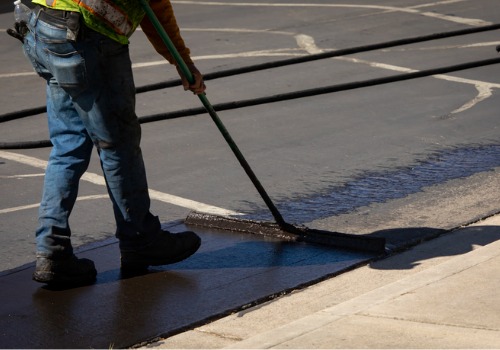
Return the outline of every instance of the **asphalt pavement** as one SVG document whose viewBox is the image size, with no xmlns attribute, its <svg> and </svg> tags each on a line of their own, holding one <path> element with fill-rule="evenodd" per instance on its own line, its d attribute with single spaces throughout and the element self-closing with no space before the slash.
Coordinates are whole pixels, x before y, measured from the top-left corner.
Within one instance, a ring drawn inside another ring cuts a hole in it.
<svg viewBox="0 0 500 350">
<path fill-rule="evenodd" d="M 51 291 L 31 281 L 37 213 L 49 147 L 12 147 L 47 138 L 44 85 L 22 54 L 20 43 L 4 33 L 0 37 L 0 100 L 0 295 L 5 302 L 0 309 L 0 348 L 164 347 L 171 348 L 499 348 L 498 252 L 500 197 L 500 143 L 498 122 L 500 78 L 497 64 L 406 80 L 220 111 L 220 116 L 267 191 L 287 221 L 329 231 L 386 238 L 391 255 L 383 257 L 243 236 L 235 233 L 215 233 L 200 229 L 204 244 L 198 254 L 178 265 L 155 269 L 150 274 L 130 279 L 121 279 L 113 214 L 96 154 L 80 184 L 79 197 L 71 218 L 72 240 L 79 254 L 95 259 L 99 273 L 96 286 L 66 291 Z M 214 105 L 252 101 L 320 88 L 364 82 L 499 57 L 495 49 L 500 42 L 498 30 L 489 27 L 500 22 L 498 0 L 396 1 L 347 0 L 343 1 L 172 1 L 177 19 L 198 68 L 205 74 L 399 40 L 480 28 L 489 30 L 389 47 L 207 80 L 207 96 Z M 206 113 L 183 117 L 142 123 L 142 148 L 147 168 L 153 212 L 169 227 L 183 229 L 183 220 L 192 210 L 265 220 L 273 218 Z M 148 87 L 178 78 L 175 70 L 159 57 L 139 29 L 131 39 L 130 51 L 137 88 Z M 137 95 L 137 114 L 142 119 L 201 107 L 197 99 L 176 86 L 166 89 L 154 89 Z M 0 33 L 13 24 L 12 3 L 0 3 Z M 23 118 L 9 119 L 22 111 L 29 111 Z"/>
<path fill-rule="evenodd" d="M 363 234 L 392 229 L 448 230 L 498 212 L 500 201 L 497 191 L 497 169 L 500 165 L 498 134 L 499 77 L 497 64 L 406 81 L 220 111 L 219 115 L 265 188 L 287 221 L 327 230 Z M 286 59 L 309 57 L 319 53 L 441 33 L 480 28 L 500 22 L 495 0 L 423 2 L 408 0 L 402 3 L 361 1 L 305 3 L 295 2 L 200 2 L 172 1 L 179 24 L 199 69 L 206 74 Z M 243 213 L 254 218 L 270 220 L 269 212 L 208 115 L 197 115 L 142 124 L 142 145 L 152 197 L 152 211 L 164 222 L 179 220 L 193 210 Z M 499 57 L 494 48 L 500 43 L 496 29 L 483 32 L 421 42 L 252 72 L 207 81 L 207 96 L 214 105 L 262 98 L 327 86 L 356 82 Z M 0 150 L 1 205 L 0 270 L 7 270 L 32 261 L 44 167 L 50 147 L 7 148 Z M 1 113 L 0 144 L 15 144 L 48 139 L 44 112 L 5 122 L 3 116 L 45 106 L 44 84 L 24 57 L 19 42 L 4 33 L 0 38 L 0 82 Z M 86 176 L 81 180 L 79 198 L 71 219 L 74 246 L 79 246 L 113 237 L 115 228 L 111 205 L 103 181 L 98 156 L 94 154 Z M 154 50 L 139 29 L 131 39 L 130 49 L 137 88 L 176 79 L 176 72 Z M 137 94 L 137 113 L 139 118 L 202 107 L 196 98 L 176 86 Z M 0 30 L 5 31 L 12 23 L 11 4 L 0 7 Z"/>
</svg>

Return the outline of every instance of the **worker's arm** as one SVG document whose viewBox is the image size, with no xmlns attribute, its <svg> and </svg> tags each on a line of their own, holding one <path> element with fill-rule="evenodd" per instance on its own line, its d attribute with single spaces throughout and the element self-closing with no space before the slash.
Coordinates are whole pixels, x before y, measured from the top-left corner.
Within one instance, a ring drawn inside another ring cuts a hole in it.
<svg viewBox="0 0 500 350">
<path fill-rule="evenodd" d="M 202 75 L 195 66 L 190 56 L 190 50 L 185 44 L 180 32 L 174 13 L 172 6 L 169 0 L 151 0 L 149 5 L 157 17 L 162 26 L 191 72 L 195 80 L 194 84 L 190 85 L 187 80 L 183 75 L 162 39 L 154 27 L 148 16 L 145 16 L 140 25 L 142 29 L 157 52 L 164 57 L 167 61 L 176 66 L 179 74 L 182 79 L 185 90 L 191 90 L 194 94 L 199 94 L 205 92 L 205 87 Z"/>
</svg>

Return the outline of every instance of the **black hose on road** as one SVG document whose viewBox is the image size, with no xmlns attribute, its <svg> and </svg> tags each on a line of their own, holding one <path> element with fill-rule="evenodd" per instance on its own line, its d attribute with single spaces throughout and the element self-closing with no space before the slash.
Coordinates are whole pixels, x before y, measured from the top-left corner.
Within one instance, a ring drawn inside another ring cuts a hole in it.
<svg viewBox="0 0 500 350">
<path fill-rule="evenodd" d="M 247 100 L 236 101 L 214 105 L 216 111 L 240 108 L 324 94 L 412 79 L 438 74 L 442 74 L 500 63 L 500 59 L 489 59 L 450 66 L 397 75 L 389 77 L 322 87 Z M 427 41 L 471 34 L 500 29 L 500 23 L 491 25 L 433 34 L 402 39 L 369 45 L 343 49 L 270 62 L 221 71 L 205 74 L 204 79 L 209 80 L 290 65 L 337 57 L 364 52 Z M 177 118 L 201 114 L 206 112 L 205 108 L 201 107 L 140 117 L 139 122 L 144 123 Z M 14 142 L 0 142 L 0 149 L 20 149 L 50 147 L 51 143 L 48 139 L 38 141 Z M 43 106 L 9 113 L 0 116 L 0 123 L 44 113 L 47 107 Z M 182 85 L 180 78 L 168 81 L 143 86 L 136 89 L 136 93 L 142 93 Z M 500 44 L 496 49 L 500 51 Z"/>
</svg>

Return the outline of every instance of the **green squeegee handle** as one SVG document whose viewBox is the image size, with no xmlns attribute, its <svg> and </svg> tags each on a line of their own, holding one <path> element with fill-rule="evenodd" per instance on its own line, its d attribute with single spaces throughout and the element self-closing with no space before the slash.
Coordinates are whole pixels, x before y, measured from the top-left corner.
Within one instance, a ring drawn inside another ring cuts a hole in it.
<svg viewBox="0 0 500 350">
<path fill-rule="evenodd" d="M 205 94 L 199 94 L 197 95 L 235 155 L 238 160 L 252 182 L 271 212 L 278 225 L 285 229 L 288 229 L 290 225 L 285 222 L 282 216 L 270 198 L 251 168 L 236 144 L 222 122 L 211 104 L 208 100 Z M 142 6 L 153 25 L 176 62 L 181 71 L 191 85 L 196 81 L 195 80 L 191 72 L 174 45 L 153 11 L 146 0 L 140 0 Z"/>
</svg>

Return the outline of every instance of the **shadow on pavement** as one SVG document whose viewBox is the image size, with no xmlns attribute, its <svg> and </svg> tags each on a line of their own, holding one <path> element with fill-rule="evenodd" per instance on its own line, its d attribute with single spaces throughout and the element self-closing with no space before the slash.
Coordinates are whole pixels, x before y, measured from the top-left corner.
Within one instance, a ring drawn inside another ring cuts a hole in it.
<svg viewBox="0 0 500 350">
<path fill-rule="evenodd" d="M 406 270 L 411 269 L 419 265 L 419 261 L 421 261 L 443 256 L 458 256 L 469 252 L 473 250 L 475 246 L 485 246 L 500 239 L 500 226 L 470 226 L 455 231 L 451 231 L 429 228 L 410 228 L 394 229 L 378 231 L 372 234 L 385 236 L 390 244 L 401 247 L 401 249 L 438 237 L 451 240 L 449 244 L 445 247 L 433 248 L 433 246 L 418 246 L 414 248 L 415 250 L 414 254 L 408 254 L 402 255 L 400 259 L 394 259 L 371 262 L 370 266 L 375 269 L 383 269 Z"/>
</svg>

